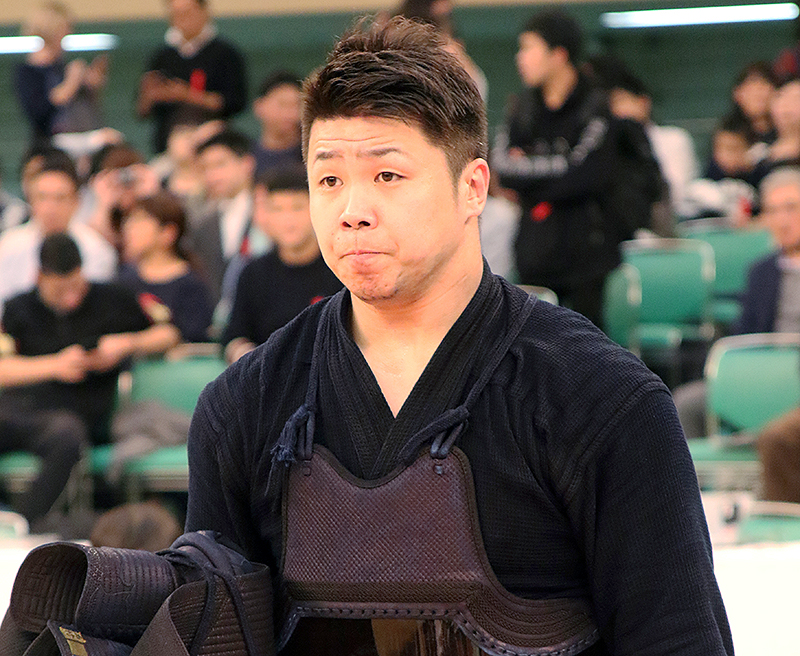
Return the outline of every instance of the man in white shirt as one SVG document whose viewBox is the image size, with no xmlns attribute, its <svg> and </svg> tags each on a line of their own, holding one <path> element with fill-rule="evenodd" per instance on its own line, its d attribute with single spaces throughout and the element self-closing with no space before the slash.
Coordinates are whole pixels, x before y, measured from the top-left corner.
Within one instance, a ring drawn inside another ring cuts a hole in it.
<svg viewBox="0 0 800 656">
<path fill-rule="evenodd" d="M 0 237 L 0 305 L 14 295 L 27 291 L 35 285 L 38 268 L 38 251 L 45 236 L 62 232 L 68 233 L 78 245 L 84 265 L 82 270 L 88 279 L 94 281 L 107 281 L 115 276 L 117 265 L 117 256 L 113 247 L 91 227 L 72 220 L 79 205 L 79 184 L 77 174 L 73 167 L 60 160 L 45 163 L 31 180 L 29 199 L 31 210 L 30 222 L 6 230 Z"/>
</svg>

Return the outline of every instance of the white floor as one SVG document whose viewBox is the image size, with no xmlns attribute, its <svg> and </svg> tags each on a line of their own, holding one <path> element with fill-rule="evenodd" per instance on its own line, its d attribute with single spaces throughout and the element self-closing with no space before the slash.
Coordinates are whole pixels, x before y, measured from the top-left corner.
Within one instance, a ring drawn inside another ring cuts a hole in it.
<svg viewBox="0 0 800 656">
<path fill-rule="evenodd" d="M 750 500 L 747 496 L 713 495 L 704 497 L 714 548 L 715 570 L 730 622 L 737 656 L 800 656 L 800 642 L 795 631 L 800 615 L 800 543 L 774 544 L 762 544 L 755 546 L 737 546 L 731 543 L 736 539 L 735 523 L 725 522 L 725 518 L 730 519 L 733 504 L 738 504 L 740 512 L 746 512 Z M 17 540 L 0 543 L 0 616 L 5 614 L 16 571 L 27 554 L 38 542 L 33 540 Z"/>
</svg>

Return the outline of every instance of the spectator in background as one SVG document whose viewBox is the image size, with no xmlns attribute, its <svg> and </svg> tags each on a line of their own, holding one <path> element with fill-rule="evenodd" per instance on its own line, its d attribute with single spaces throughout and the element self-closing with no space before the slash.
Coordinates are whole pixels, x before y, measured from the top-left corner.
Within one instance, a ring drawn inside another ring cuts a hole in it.
<svg viewBox="0 0 800 656">
<path fill-rule="evenodd" d="M 182 339 L 187 342 L 208 342 L 213 309 L 207 285 L 190 264 L 190 257 L 181 246 L 187 221 L 179 199 L 166 192 L 160 192 L 153 196 L 137 199 L 122 222 L 122 243 L 125 262 L 120 269 L 119 282 L 133 291 L 142 306 L 154 308 L 149 312 L 166 316 L 180 331 Z"/>
<path fill-rule="evenodd" d="M 800 77 L 786 79 L 778 85 L 772 97 L 770 107 L 770 114 L 775 130 L 776 137 L 768 147 L 764 158 L 756 164 L 753 173 L 753 182 L 757 185 L 772 170 L 783 165 L 800 163 Z"/>
<path fill-rule="evenodd" d="M 716 126 L 712 135 L 711 155 L 703 177 L 694 181 L 688 186 L 683 218 L 725 217 L 734 226 L 745 226 L 751 219 L 756 204 L 756 191 L 753 181 L 753 171 L 754 167 L 750 154 L 750 127 L 739 115 L 731 114 L 722 119 Z"/>
<path fill-rule="evenodd" d="M 182 528 L 174 514 L 158 501 L 152 499 L 142 503 L 126 503 L 108 510 L 98 517 L 91 531 L 90 540 L 92 546 L 143 550 L 156 552 L 167 549 L 182 533 Z"/>
<path fill-rule="evenodd" d="M 178 112 L 169 133 L 166 150 L 149 162 L 150 167 L 155 171 L 161 187 L 177 196 L 181 201 L 189 217 L 197 217 L 205 202 L 205 185 L 196 147 L 224 128 L 224 122 L 217 120 L 204 122 L 200 113 L 193 109 L 187 108 Z"/>
<path fill-rule="evenodd" d="M 28 291 L 35 285 L 38 268 L 38 253 L 45 236 L 56 233 L 68 232 L 78 245 L 83 263 L 82 272 L 89 279 L 95 281 L 107 281 L 114 277 L 117 267 L 117 258 L 114 248 L 92 228 L 74 220 L 79 202 L 79 184 L 76 171 L 70 161 L 59 159 L 51 161 L 46 159 L 30 181 L 30 196 L 31 218 L 29 222 L 5 231 L 0 237 L 0 303 L 19 293 Z"/>
<path fill-rule="evenodd" d="M 24 28 L 25 34 L 41 37 L 43 43 L 40 49 L 29 54 L 16 70 L 15 79 L 15 89 L 24 113 L 32 128 L 32 144 L 48 144 L 53 136 L 60 133 L 84 133 L 104 127 L 100 109 L 100 95 L 106 81 L 108 61 L 104 55 L 99 56 L 89 63 L 80 58 L 65 63 L 62 40 L 71 31 L 71 18 L 67 7 L 59 2 L 46 2 L 35 7 Z"/>
<path fill-rule="evenodd" d="M 613 182 L 617 164 L 616 146 L 610 131 L 611 119 L 604 93 L 577 69 L 583 43 L 582 31 L 575 19 L 559 10 L 545 10 L 533 16 L 520 35 L 516 62 L 525 88 L 511 109 L 507 123 L 500 132 L 492 154 L 492 166 L 502 185 L 518 192 L 522 213 L 515 244 L 515 260 L 520 283 L 551 288 L 565 305 L 583 314 L 599 326 L 602 316 L 602 292 L 606 276 L 619 262 L 618 231 L 603 205 Z"/>
<path fill-rule="evenodd" d="M 178 341 L 178 331 L 168 323 L 152 324 L 131 293 L 114 285 L 88 282 L 83 273 L 81 255 L 76 243 L 65 233 L 52 233 L 45 237 L 37 254 L 36 288 L 6 301 L 3 315 L 4 343 L 12 347 L 0 359 L 0 448 L 4 451 L 27 450 L 43 457 L 43 466 L 36 480 L 20 502 L 19 509 L 36 530 L 36 522 L 47 514 L 69 478 L 70 472 L 86 446 L 104 441 L 113 404 L 120 366 L 129 356 L 162 353 Z"/>
<path fill-rule="evenodd" d="M 608 96 L 612 113 L 618 118 L 634 120 L 643 125 L 662 174 L 668 185 L 670 214 L 684 215 L 686 200 L 687 186 L 699 176 L 699 167 L 692 138 L 688 131 L 680 127 L 657 125 L 652 118 L 652 96 L 642 81 L 630 72 L 623 72 L 614 83 Z M 673 226 L 664 226 L 662 230 L 654 230 L 665 236 L 674 236 Z"/>
<path fill-rule="evenodd" d="M 746 289 L 742 299 L 742 313 L 732 330 L 733 334 L 776 332 L 800 332 L 800 212 L 800 167 L 781 167 L 770 173 L 761 183 L 760 194 L 762 201 L 762 222 L 771 232 L 777 248 L 775 252 L 755 263 L 749 271 Z M 685 434 L 689 439 L 705 436 L 706 388 L 703 380 L 682 384 L 675 390 L 674 399 Z"/>
<path fill-rule="evenodd" d="M 746 122 L 750 129 L 749 139 L 753 148 L 752 158 L 754 163 L 764 156 L 766 146 L 774 141 L 776 136 L 770 112 L 770 108 L 777 82 L 769 64 L 765 62 L 754 62 L 747 65 L 737 76 L 731 92 L 733 107 L 731 112 L 734 116 L 738 116 Z"/>
<path fill-rule="evenodd" d="M 141 153 L 129 144 L 122 143 L 109 146 L 101 151 L 97 159 L 97 171 L 92 177 L 88 186 L 91 193 L 91 198 L 86 199 L 81 211 L 80 218 L 93 228 L 118 250 L 120 249 L 120 228 L 122 221 L 137 199 L 155 193 L 159 188 L 157 175 L 145 162 Z"/>
<path fill-rule="evenodd" d="M 136 110 L 141 117 L 153 117 L 155 125 L 153 148 L 155 153 L 161 153 L 166 148 L 168 135 L 177 111 L 187 105 L 203 110 L 208 118 L 228 118 L 244 110 L 247 101 L 246 80 L 244 59 L 236 47 L 219 36 L 211 20 L 206 0 L 168 0 L 170 27 L 165 36 L 166 44 L 153 56 L 140 83 Z"/>
<path fill-rule="evenodd" d="M 277 71 L 270 74 L 262 83 L 257 97 L 253 103 L 253 112 L 261 127 L 261 133 L 254 150 L 256 171 L 260 173 L 270 169 L 302 163 L 300 126 L 301 82 L 299 77 L 287 71 Z"/>
<path fill-rule="evenodd" d="M 249 138 L 239 132 L 223 131 L 207 140 L 197 148 L 205 181 L 207 201 L 202 217 L 197 220 L 190 232 L 190 248 L 198 255 L 209 284 L 213 302 L 216 306 L 214 324 L 221 328 L 225 324 L 233 299 L 239 273 L 250 258 L 267 252 L 271 247 L 270 241 L 253 223 L 253 208 L 252 187 L 255 161 L 251 151 L 252 144 Z"/>
<path fill-rule="evenodd" d="M 488 98 L 488 83 L 485 74 L 469 56 L 463 44 L 457 37 L 452 18 L 453 4 L 451 0 L 402 0 L 400 5 L 395 15 L 414 20 L 434 26 L 444 37 L 446 50 L 456 57 L 475 83 L 482 98 L 486 102 Z"/>
<path fill-rule="evenodd" d="M 323 261 L 310 218 L 308 183 L 304 167 L 298 165 L 264 172 L 257 178 L 254 188 L 254 222 L 276 245 L 272 251 L 251 261 L 241 272 L 230 317 L 221 339 L 227 361 L 232 362 L 262 343 L 274 332 L 315 302 L 340 290 L 342 284 Z"/>
</svg>

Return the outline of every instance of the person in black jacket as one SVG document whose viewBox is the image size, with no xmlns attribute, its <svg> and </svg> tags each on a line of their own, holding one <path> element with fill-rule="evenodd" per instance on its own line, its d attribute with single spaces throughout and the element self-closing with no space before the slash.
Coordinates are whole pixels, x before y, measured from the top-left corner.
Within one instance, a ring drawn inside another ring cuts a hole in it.
<svg viewBox="0 0 800 656">
<path fill-rule="evenodd" d="M 576 67 L 582 46 L 582 33 L 576 21 L 562 11 L 549 10 L 534 15 L 521 33 L 516 61 L 521 79 L 526 88 L 511 107 L 507 123 L 499 134 L 492 153 L 492 167 L 502 186 L 517 191 L 522 209 L 522 217 L 515 244 L 516 267 L 520 283 L 546 286 L 557 292 L 560 301 L 600 325 L 602 292 L 605 277 L 619 262 L 618 243 L 622 237 L 603 201 L 612 189 L 617 162 L 617 149 L 605 94 L 594 86 Z"/>
<path fill-rule="evenodd" d="M 150 61 L 146 72 L 140 81 L 137 110 L 140 117 L 154 117 L 155 125 L 153 148 L 156 153 L 164 152 L 173 117 L 181 107 L 192 106 L 207 112 L 207 118 L 228 118 L 245 109 L 247 98 L 246 77 L 244 59 L 235 46 L 218 36 L 216 28 L 211 22 L 206 0 L 168 0 L 171 27 L 165 35 L 165 45 L 157 51 Z"/>
</svg>

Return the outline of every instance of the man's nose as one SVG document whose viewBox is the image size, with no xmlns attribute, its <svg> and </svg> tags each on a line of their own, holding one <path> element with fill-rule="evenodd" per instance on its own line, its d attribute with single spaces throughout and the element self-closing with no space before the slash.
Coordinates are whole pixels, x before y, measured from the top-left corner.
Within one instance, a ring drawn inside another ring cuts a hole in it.
<svg viewBox="0 0 800 656">
<path fill-rule="evenodd" d="M 362 229 L 372 227 L 375 223 L 375 217 L 372 203 L 369 192 L 358 185 L 352 185 L 348 191 L 346 204 L 344 210 L 341 215 L 341 221 L 342 227 L 349 229 Z"/>
</svg>

